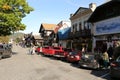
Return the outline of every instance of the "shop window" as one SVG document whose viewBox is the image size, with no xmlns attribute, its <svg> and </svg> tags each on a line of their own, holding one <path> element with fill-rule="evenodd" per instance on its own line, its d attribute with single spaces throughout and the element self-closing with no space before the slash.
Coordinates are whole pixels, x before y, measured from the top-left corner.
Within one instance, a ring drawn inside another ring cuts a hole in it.
<svg viewBox="0 0 120 80">
<path fill-rule="evenodd" d="M 112 40 L 112 36 L 108 36 L 107 39 L 108 42 L 111 42 Z"/>
</svg>

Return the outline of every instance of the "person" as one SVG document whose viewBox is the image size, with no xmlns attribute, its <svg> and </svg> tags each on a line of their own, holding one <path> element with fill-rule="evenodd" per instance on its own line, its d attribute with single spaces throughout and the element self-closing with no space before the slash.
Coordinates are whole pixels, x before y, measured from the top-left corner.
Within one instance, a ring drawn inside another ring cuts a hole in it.
<svg viewBox="0 0 120 80">
<path fill-rule="evenodd" d="M 33 44 L 32 49 L 32 54 L 36 53 L 35 52 L 35 46 Z"/>
<path fill-rule="evenodd" d="M 107 51 L 106 49 L 103 53 L 102 57 L 103 61 L 103 64 L 104 68 L 108 68 L 109 58 Z"/>
<path fill-rule="evenodd" d="M 83 54 L 86 53 L 86 48 L 84 47 L 83 46 L 82 51 Z"/>
<path fill-rule="evenodd" d="M 110 47 L 109 47 L 107 52 L 110 60 L 112 59 L 113 52 L 113 48 L 110 44 Z"/>
<path fill-rule="evenodd" d="M 100 68 L 103 68 L 103 62 L 102 53 L 99 53 L 95 55 L 95 57 L 97 61 L 99 64 Z"/>
<path fill-rule="evenodd" d="M 29 54 L 31 54 L 32 56 L 33 50 L 32 45 L 29 49 Z"/>
<path fill-rule="evenodd" d="M 29 54 L 31 54 L 31 55 L 35 53 L 35 47 L 32 43 L 29 50 Z"/>
</svg>

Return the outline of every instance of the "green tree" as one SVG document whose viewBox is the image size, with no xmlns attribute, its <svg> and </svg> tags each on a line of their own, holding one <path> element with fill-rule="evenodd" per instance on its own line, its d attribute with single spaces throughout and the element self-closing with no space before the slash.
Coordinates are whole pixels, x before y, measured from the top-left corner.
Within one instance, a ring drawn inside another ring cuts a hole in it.
<svg viewBox="0 0 120 80">
<path fill-rule="evenodd" d="M 23 18 L 32 11 L 33 11 L 33 8 L 29 6 L 26 0 L 0 0 L 0 36 L 4 36 L 9 35 L 13 32 L 21 30 L 24 30 L 26 27 L 27 26 L 20 21 L 22 21 L 22 17 Z"/>
</svg>

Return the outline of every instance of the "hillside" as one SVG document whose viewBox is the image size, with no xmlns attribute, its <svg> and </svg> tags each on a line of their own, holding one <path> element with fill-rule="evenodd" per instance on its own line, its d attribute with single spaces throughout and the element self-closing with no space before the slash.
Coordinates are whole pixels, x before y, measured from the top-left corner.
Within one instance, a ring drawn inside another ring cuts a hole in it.
<svg viewBox="0 0 120 80">
<path fill-rule="evenodd" d="M 23 38 L 24 37 L 24 33 L 18 32 L 16 33 L 15 33 L 8 38 L 15 40 L 13 39 L 19 38 Z"/>
</svg>

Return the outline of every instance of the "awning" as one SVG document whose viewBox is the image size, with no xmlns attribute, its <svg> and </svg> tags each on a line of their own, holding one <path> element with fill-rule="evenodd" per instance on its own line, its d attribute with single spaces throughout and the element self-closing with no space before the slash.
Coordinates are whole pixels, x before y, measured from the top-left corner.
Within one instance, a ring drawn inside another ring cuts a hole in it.
<svg viewBox="0 0 120 80">
<path fill-rule="evenodd" d="M 58 31 L 58 34 L 59 40 L 63 40 L 68 39 L 69 35 L 69 33 L 71 30 L 71 28 L 69 27 Z"/>
</svg>

